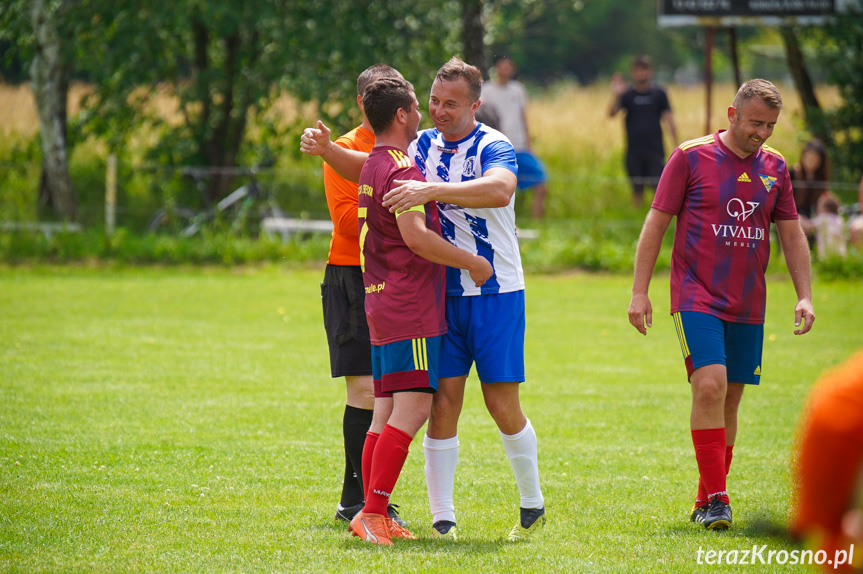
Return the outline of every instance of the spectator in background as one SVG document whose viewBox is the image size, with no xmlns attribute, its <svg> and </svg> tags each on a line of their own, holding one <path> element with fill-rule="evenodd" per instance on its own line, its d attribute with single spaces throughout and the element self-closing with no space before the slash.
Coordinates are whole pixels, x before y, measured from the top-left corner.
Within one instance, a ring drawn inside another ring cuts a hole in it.
<svg viewBox="0 0 863 574">
<path fill-rule="evenodd" d="M 640 207 L 642 203 L 645 183 L 654 186 L 658 183 L 665 161 L 662 125 L 664 123 L 672 139 L 672 147 L 676 147 L 678 139 L 676 127 L 667 94 L 662 88 L 652 82 L 653 71 L 650 58 L 645 55 L 635 58 L 631 67 L 632 83 L 629 87 L 618 72 L 611 77 L 611 89 L 614 96 L 608 111 L 609 117 L 613 117 L 622 110 L 625 112 L 625 125 L 627 140 L 626 165 L 633 191 L 633 203 L 635 207 Z"/>
<path fill-rule="evenodd" d="M 845 257 L 846 253 L 845 232 L 845 224 L 840 212 L 840 201 L 832 192 L 824 192 L 819 199 L 816 215 L 810 219 L 814 230 L 816 241 L 818 258 L 822 260 L 827 257 L 834 256 Z"/>
<path fill-rule="evenodd" d="M 810 248 L 814 246 L 815 238 L 815 229 L 812 223 L 812 218 L 817 214 L 818 201 L 822 194 L 829 189 L 830 173 L 829 161 L 823 145 L 819 140 L 814 139 L 806 143 L 801 153 L 800 160 L 790 171 L 794 193 L 794 197 L 801 225 L 809 240 Z"/>
<path fill-rule="evenodd" d="M 796 488 L 796 502 L 791 525 L 792 533 L 801 538 L 813 549 L 825 551 L 834 564 L 824 564 L 824 569 L 843 572 L 863 567 L 863 554 L 859 550 L 863 540 L 863 351 L 859 351 L 845 363 L 823 375 L 811 392 L 801 424 L 795 460 Z M 858 552 L 849 552 L 855 543 Z"/>
<path fill-rule="evenodd" d="M 545 199 L 547 195 L 546 173 L 543 165 L 531 150 L 530 137 L 525 111 L 527 104 L 527 93 L 525 87 L 519 82 L 513 79 L 516 73 L 515 63 L 508 56 L 501 56 L 494 63 L 495 78 L 490 82 L 484 82 L 481 95 L 482 109 L 489 105 L 494 111 L 500 126 L 487 124 L 506 135 L 516 152 L 518 168 L 518 190 L 533 189 L 532 218 L 543 218 L 545 211 Z M 477 120 L 483 121 L 480 117 L 478 113 Z"/>
<path fill-rule="evenodd" d="M 857 213 L 849 220 L 849 243 L 854 247 L 860 250 L 863 250 L 863 178 L 862 176 L 858 188 L 858 194 Z"/>
</svg>

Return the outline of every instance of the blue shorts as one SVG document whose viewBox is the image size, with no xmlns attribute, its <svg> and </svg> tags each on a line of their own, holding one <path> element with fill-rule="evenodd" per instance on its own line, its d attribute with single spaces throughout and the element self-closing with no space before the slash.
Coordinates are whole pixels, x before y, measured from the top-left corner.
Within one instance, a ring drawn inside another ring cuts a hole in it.
<svg viewBox="0 0 863 574">
<path fill-rule="evenodd" d="M 438 366 L 442 336 L 412 339 L 380 345 L 371 345 L 372 365 L 372 373 L 374 381 L 374 396 L 379 398 L 391 397 L 394 392 L 406 391 L 423 392 L 436 392 L 438 388 Z"/>
<path fill-rule="evenodd" d="M 517 189 L 522 190 L 532 187 L 545 182 L 547 178 L 544 166 L 539 159 L 534 156 L 532 152 L 525 150 L 516 152 L 516 157 L 518 170 L 517 175 Z"/>
<path fill-rule="evenodd" d="M 471 365 L 475 363 L 478 376 L 482 383 L 509 382 L 523 382 L 525 378 L 524 359 L 525 305 L 524 290 L 514 292 L 469 296 L 447 296 L 446 301 L 446 312 L 448 332 L 442 339 L 439 377 L 460 377 L 470 374 Z"/>
<path fill-rule="evenodd" d="M 763 343 L 763 324 L 732 323 L 701 312 L 680 312 L 672 314 L 680 343 L 689 378 L 695 370 L 705 365 L 720 364 L 727 366 L 727 382 L 758 385 L 760 381 Z"/>
</svg>

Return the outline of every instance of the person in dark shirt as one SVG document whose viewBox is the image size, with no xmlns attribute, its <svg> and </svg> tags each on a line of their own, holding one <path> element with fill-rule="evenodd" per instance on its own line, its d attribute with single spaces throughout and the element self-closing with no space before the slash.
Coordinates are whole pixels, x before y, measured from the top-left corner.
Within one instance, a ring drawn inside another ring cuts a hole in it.
<svg viewBox="0 0 863 574">
<path fill-rule="evenodd" d="M 618 72 L 613 75 L 611 81 L 611 87 L 614 97 L 609 108 L 609 116 L 612 117 L 622 110 L 625 112 L 625 126 L 627 138 L 626 167 L 632 185 L 634 206 L 638 207 L 642 204 L 645 183 L 654 187 L 658 181 L 665 163 L 662 124 L 663 122 L 671 135 L 673 147 L 677 145 L 677 132 L 667 94 L 661 87 L 652 83 L 653 70 L 649 56 L 638 56 L 633 62 L 631 69 L 632 83 L 629 87 Z"/>
</svg>

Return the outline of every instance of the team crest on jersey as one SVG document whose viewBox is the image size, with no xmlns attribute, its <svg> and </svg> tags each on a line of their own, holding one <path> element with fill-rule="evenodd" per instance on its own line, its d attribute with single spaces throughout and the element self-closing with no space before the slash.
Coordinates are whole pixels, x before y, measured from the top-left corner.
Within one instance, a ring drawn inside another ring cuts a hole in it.
<svg viewBox="0 0 863 574">
<path fill-rule="evenodd" d="M 758 174 L 765 187 L 767 192 L 769 193 L 776 182 L 777 178 L 772 176 L 768 176 L 763 174 Z"/>
<path fill-rule="evenodd" d="M 463 179 L 475 177 L 475 157 L 467 158 L 464 164 L 462 177 Z"/>
</svg>

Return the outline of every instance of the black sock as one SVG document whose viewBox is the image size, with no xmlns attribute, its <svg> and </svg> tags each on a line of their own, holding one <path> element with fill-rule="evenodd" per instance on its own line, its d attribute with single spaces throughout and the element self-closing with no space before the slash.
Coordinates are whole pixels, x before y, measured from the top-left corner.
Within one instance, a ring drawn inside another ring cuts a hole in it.
<svg viewBox="0 0 863 574">
<path fill-rule="evenodd" d="M 343 508 L 364 502 L 364 493 L 362 471 L 362 454 L 366 436 L 371 424 L 373 411 L 354 407 L 346 405 L 343 420 L 343 431 L 345 454 L 345 471 L 341 501 Z"/>
</svg>

